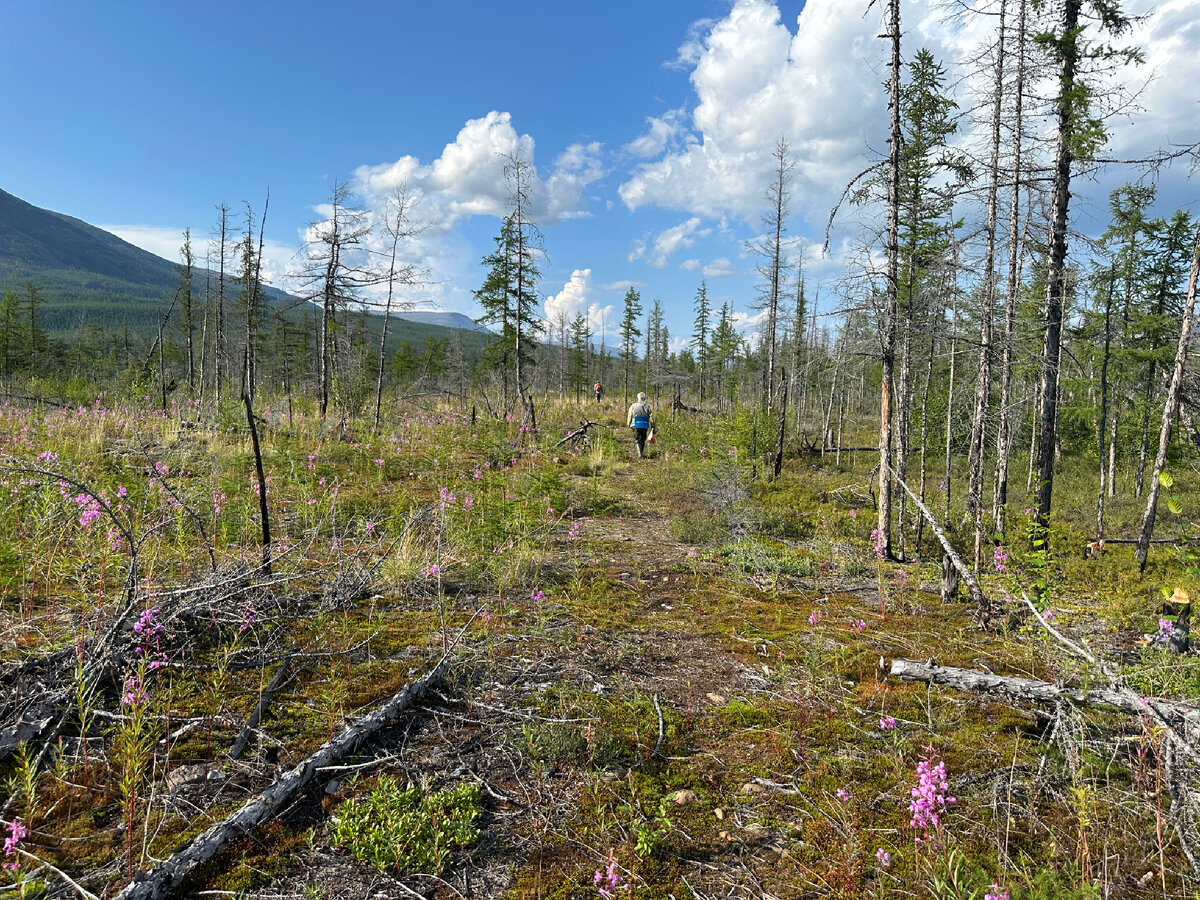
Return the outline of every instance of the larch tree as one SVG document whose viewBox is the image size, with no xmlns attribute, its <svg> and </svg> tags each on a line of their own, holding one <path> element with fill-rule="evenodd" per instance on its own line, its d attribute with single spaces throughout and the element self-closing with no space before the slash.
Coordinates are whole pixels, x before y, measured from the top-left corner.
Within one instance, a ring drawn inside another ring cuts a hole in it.
<svg viewBox="0 0 1200 900">
<path fill-rule="evenodd" d="M 473 295 L 484 311 L 478 323 L 499 326 L 499 333 L 487 352 L 500 375 L 503 407 L 507 410 L 514 401 L 520 401 L 527 417 L 532 413 L 531 401 L 526 397 L 520 380 L 532 366 L 535 346 L 531 336 L 540 327 L 534 304 L 532 289 L 539 274 L 535 258 L 527 241 L 523 242 L 514 215 L 510 214 L 502 223 L 500 233 L 494 238 L 495 248 L 481 263 L 488 269 L 483 284 Z"/>
<path fill-rule="evenodd" d="M 187 362 L 187 371 L 186 375 L 190 398 L 194 395 L 196 384 L 195 374 L 193 281 L 194 275 L 195 257 L 189 228 L 184 230 L 184 242 L 179 251 L 182 260 L 176 264 L 177 280 L 177 287 L 181 308 L 181 323 L 184 333 Z"/>
<path fill-rule="evenodd" d="M 217 284 L 216 307 L 214 314 L 213 378 L 214 403 L 219 409 L 221 401 L 221 394 L 224 381 L 228 355 L 225 304 L 226 270 L 230 249 L 230 239 L 229 206 L 223 202 L 218 205 L 218 220 L 215 227 L 214 240 L 209 246 L 217 255 L 216 264 Z M 211 259 L 208 268 L 213 268 Z"/>
<path fill-rule="evenodd" d="M 352 197 L 348 184 L 336 180 L 331 187 L 328 203 L 322 208 L 325 218 L 310 224 L 306 240 L 306 263 L 302 282 L 306 289 L 306 298 L 318 305 L 320 311 L 317 346 L 318 400 L 321 420 L 327 417 L 338 356 L 338 313 L 356 300 L 361 289 L 374 278 L 357 257 L 370 228 L 365 211 L 350 205 Z"/>
<path fill-rule="evenodd" d="M 759 238 L 748 242 L 748 250 L 762 259 L 756 270 L 761 280 L 759 308 L 766 312 L 763 328 L 762 356 L 765 364 L 763 368 L 762 401 L 765 408 L 773 406 L 777 364 L 777 335 L 782 295 L 787 275 L 786 249 L 784 235 L 790 203 L 789 175 L 794 165 L 786 139 L 780 136 L 772 153 L 772 178 L 766 189 L 767 210 L 761 218 L 766 232 Z"/>
<path fill-rule="evenodd" d="M 712 311 L 708 296 L 706 281 L 702 280 L 694 299 L 696 313 L 691 344 L 694 349 L 699 381 L 699 399 L 702 404 L 705 397 L 705 391 L 710 355 L 709 337 Z"/>
<path fill-rule="evenodd" d="M 1194 238 L 1188 283 L 1178 342 L 1160 428 L 1158 448 L 1151 475 L 1147 504 L 1142 520 L 1135 555 L 1140 571 L 1145 571 L 1156 516 L 1157 506 L 1162 486 L 1173 421 L 1178 412 L 1188 350 L 1194 336 L 1197 282 L 1200 275 L 1200 227 Z"/>
<path fill-rule="evenodd" d="M 525 371 L 532 362 L 536 345 L 532 337 L 540 326 L 537 314 L 537 285 L 540 274 L 538 260 L 543 254 L 543 237 L 533 217 L 533 191 L 535 175 L 532 164 L 516 153 L 505 157 L 503 172 L 508 185 L 508 220 L 512 237 L 509 243 L 512 304 L 514 312 L 514 374 L 516 391 L 523 408 L 523 423 L 536 428 L 534 406 L 527 390 Z"/>
<path fill-rule="evenodd" d="M 894 393 L 896 426 L 895 473 L 907 483 L 911 447 L 912 367 L 912 346 L 919 324 L 929 319 L 930 293 L 939 283 L 935 268 L 948 245 L 946 218 L 959 184 L 971 176 L 962 155 L 949 149 L 949 142 L 958 128 L 953 116 L 957 104 L 944 93 L 944 71 L 927 49 L 920 49 L 907 67 L 910 79 L 900 90 L 901 148 L 899 163 L 897 303 L 894 315 L 899 318 L 898 373 Z M 907 494 L 900 492 L 897 521 L 900 526 L 892 551 L 900 558 L 905 557 L 904 529 Z"/>
<path fill-rule="evenodd" d="M 639 292 L 631 286 L 624 295 L 622 317 L 619 330 L 621 338 L 620 354 L 623 364 L 624 386 L 624 403 L 629 404 L 629 378 L 631 369 L 637 355 L 637 339 L 643 335 L 638 325 L 638 321 L 643 311 Z"/>
<path fill-rule="evenodd" d="M 413 222 L 412 214 L 414 203 L 405 183 L 396 186 L 386 200 L 380 224 L 387 241 L 387 259 L 385 271 L 380 274 L 380 281 L 387 285 L 378 356 L 373 430 L 378 433 L 380 421 L 387 338 L 391 313 L 394 308 L 411 308 L 411 301 L 398 301 L 396 295 L 397 286 L 413 286 L 423 276 L 414 264 L 402 262 L 399 256 L 400 244 L 417 236 L 423 231 L 423 227 Z"/>
</svg>

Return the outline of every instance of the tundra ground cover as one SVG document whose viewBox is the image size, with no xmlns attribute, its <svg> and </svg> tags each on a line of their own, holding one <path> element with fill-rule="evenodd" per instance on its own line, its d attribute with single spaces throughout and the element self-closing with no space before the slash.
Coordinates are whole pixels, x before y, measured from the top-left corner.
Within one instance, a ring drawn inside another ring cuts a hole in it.
<svg viewBox="0 0 1200 900">
<path fill-rule="evenodd" d="M 901 565 L 875 558 L 866 459 L 791 456 L 780 479 L 767 481 L 748 422 L 707 416 L 663 422 L 652 458 L 636 461 L 618 407 L 606 407 L 586 449 L 555 446 L 580 415 L 574 405 L 543 404 L 540 432 L 450 407 L 397 408 L 380 432 L 323 426 L 305 405 L 264 433 L 273 540 L 271 573 L 260 568 L 257 491 L 248 439 L 234 417 L 193 427 L 148 403 L 58 411 L 4 409 L 0 559 L 6 726 L 48 698 L 70 715 L 7 749 L 6 878 L 28 891 L 64 889 L 49 863 L 94 894 L 116 893 L 134 871 L 150 867 L 449 652 L 455 660 L 447 683 L 269 826 L 239 840 L 183 887 L 260 896 L 403 895 L 399 880 L 427 896 L 954 896 L 1190 896 L 1195 883 L 1185 844 L 1191 815 L 1168 780 L 1191 778 L 1154 723 L 1066 704 L 1042 710 L 888 679 L 879 662 L 901 657 L 1081 684 L 1101 676 L 1064 652 L 1012 601 L 995 631 L 979 631 L 965 602 L 943 603 L 936 591 L 939 555 L 927 533 L 919 555 Z M 992 553 L 980 582 L 998 603 L 1043 579 L 1052 620 L 1123 665 L 1140 692 L 1195 698 L 1200 680 L 1193 660 L 1137 646 L 1136 634 L 1157 631 L 1160 588 L 1193 590 L 1186 564 L 1164 549 L 1143 577 L 1119 548 L 1096 560 L 1039 556 L 1017 541 Z M 362 861 L 335 832 L 383 786 L 405 783 L 428 797 L 469 784 L 478 788 L 478 838 L 406 856 L 449 860 L 440 875 Z M 1060 521 L 1053 547 L 1083 546 L 1081 522 Z"/>
</svg>

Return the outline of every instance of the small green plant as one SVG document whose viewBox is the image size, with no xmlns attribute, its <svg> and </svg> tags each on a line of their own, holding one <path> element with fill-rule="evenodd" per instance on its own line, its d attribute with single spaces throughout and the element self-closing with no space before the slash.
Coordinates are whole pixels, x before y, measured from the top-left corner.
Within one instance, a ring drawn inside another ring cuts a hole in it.
<svg viewBox="0 0 1200 900">
<path fill-rule="evenodd" d="M 344 803 L 334 820 L 334 843 L 382 872 L 404 869 L 421 873 L 439 874 L 445 869 L 454 850 L 468 847 L 479 837 L 479 830 L 473 825 L 481 812 L 478 785 L 466 783 L 448 790 L 429 793 L 420 787 L 409 784 L 403 787 L 395 776 L 382 775 L 369 795 Z"/>
<path fill-rule="evenodd" d="M 668 815 L 668 811 L 671 801 L 670 797 L 663 797 L 660 801 L 656 814 L 652 818 L 642 822 L 635 822 L 633 827 L 636 837 L 635 849 L 638 855 L 644 859 L 656 857 L 660 855 L 665 848 L 667 838 L 673 830 L 673 824 Z"/>
</svg>

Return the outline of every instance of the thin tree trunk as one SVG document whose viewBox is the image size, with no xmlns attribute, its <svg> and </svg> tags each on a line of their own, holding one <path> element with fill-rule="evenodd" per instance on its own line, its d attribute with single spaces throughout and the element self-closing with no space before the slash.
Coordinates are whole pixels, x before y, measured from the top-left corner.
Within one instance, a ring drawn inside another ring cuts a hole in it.
<svg viewBox="0 0 1200 900">
<path fill-rule="evenodd" d="M 881 324 L 882 352 L 882 372 L 881 381 L 877 528 L 880 534 L 878 540 L 886 556 L 891 557 L 891 505 L 892 383 L 895 359 L 896 325 L 898 290 L 899 191 L 901 146 L 900 99 L 901 58 L 900 0 L 889 0 L 887 34 L 891 46 L 889 96 L 889 110 L 891 123 L 887 190 L 888 196 L 886 301 Z"/>
<path fill-rule="evenodd" d="M 943 502 L 943 522 L 948 525 L 950 518 L 950 509 L 952 474 L 952 438 L 957 346 L 958 259 L 957 244 L 955 246 L 952 262 L 953 269 L 951 295 L 952 309 L 950 355 L 947 396 L 944 457 Z"/>
<path fill-rule="evenodd" d="M 968 481 L 967 504 L 974 523 L 973 569 L 977 574 L 980 568 L 983 542 L 983 455 L 985 426 L 988 413 L 991 382 L 992 327 L 995 287 L 995 254 L 998 200 L 1001 102 L 1003 86 L 1005 46 L 1004 33 L 1007 5 L 1006 0 L 1001 0 L 999 11 L 997 53 L 993 90 L 991 142 L 987 204 L 979 360 L 975 389 L 968 461 Z"/>
<path fill-rule="evenodd" d="M 1095 540 L 1100 541 L 1104 538 L 1105 515 L 1106 467 L 1105 457 L 1108 402 L 1108 388 L 1107 377 L 1111 343 L 1111 312 L 1113 291 L 1115 276 L 1115 266 L 1110 271 L 1110 278 L 1105 309 L 1104 342 L 1100 379 L 1101 394 L 1098 430 L 1099 489 L 1098 494 Z"/>
<path fill-rule="evenodd" d="M 900 373 L 896 392 L 897 408 L 897 445 L 895 465 L 897 477 L 907 483 L 911 435 L 912 356 L 913 310 L 914 292 L 912 287 L 915 276 L 913 269 L 913 256 L 909 258 L 909 301 L 905 306 L 900 342 Z M 906 530 L 908 515 L 907 497 L 904 492 L 899 492 L 897 499 L 895 557 L 902 562 L 907 558 Z"/>
<path fill-rule="evenodd" d="M 920 481 L 919 494 L 921 501 L 925 502 L 927 491 L 927 466 L 926 462 L 928 437 L 928 402 L 932 380 L 932 373 L 936 336 L 936 331 L 931 320 L 929 327 L 929 348 L 927 356 L 924 387 L 921 403 L 920 462 Z M 924 517 L 918 517 L 914 546 L 914 553 L 919 556 L 925 524 Z M 944 298 L 942 304 L 942 311 L 940 315 L 944 315 Z"/>
<path fill-rule="evenodd" d="M 1042 378 L 1042 408 L 1037 459 L 1037 507 L 1033 539 L 1039 548 L 1048 549 L 1049 519 L 1052 508 L 1054 469 L 1058 431 L 1059 379 L 1065 288 L 1068 208 L 1070 195 L 1071 168 L 1074 157 L 1071 138 L 1074 129 L 1073 100 L 1076 89 L 1076 59 L 1075 37 L 1078 31 L 1081 0 L 1065 0 L 1062 23 L 1065 46 L 1062 51 L 1057 106 L 1057 146 L 1053 180 L 1051 226 L 1049 238 Z"/>
<path fill-rule="evenodd" d="M 1143 493 L 1145 472 L 1148 455 L 1150 408 L 1153 398 L 1153 390 L 1155 370 L 1155 362 L 1151 361 L 1146 378 L 1144 396 L 1144 407 L 1142 420 L 1141 437 L 1137 470 L 1135 481 L 1135 499 L 1141 499 Z"/>
<path fill-rule="evenodd" d="M 779 405 L 779 419 L 778 432 L 773 469 L 773 475 L 776 480 L 781 474 L 784 450 L 786 421 L 787 417 L 787 398 L 788 394 L 787 371 L 783 370 L 780 381 L 780 390 L 782 395 Z"/>
</svg>

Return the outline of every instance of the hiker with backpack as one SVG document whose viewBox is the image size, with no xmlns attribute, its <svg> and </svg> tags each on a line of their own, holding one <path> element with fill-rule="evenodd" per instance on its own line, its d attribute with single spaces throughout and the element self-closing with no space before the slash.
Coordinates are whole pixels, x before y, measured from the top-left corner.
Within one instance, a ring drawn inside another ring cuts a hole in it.
<svg viewBox="0 0 1200 900">
<path fill-rule="evenodd" d="M 646 401 L 646 393 L 639 392 L 636 400 L 630 407 L 628 413 L 628 424 L 633 430 L 639 459 L 645 455 L 645 447 L 648 435 L 651 430 L 651 419 L 652 411 L 650 406 Z"/>
</svg>

